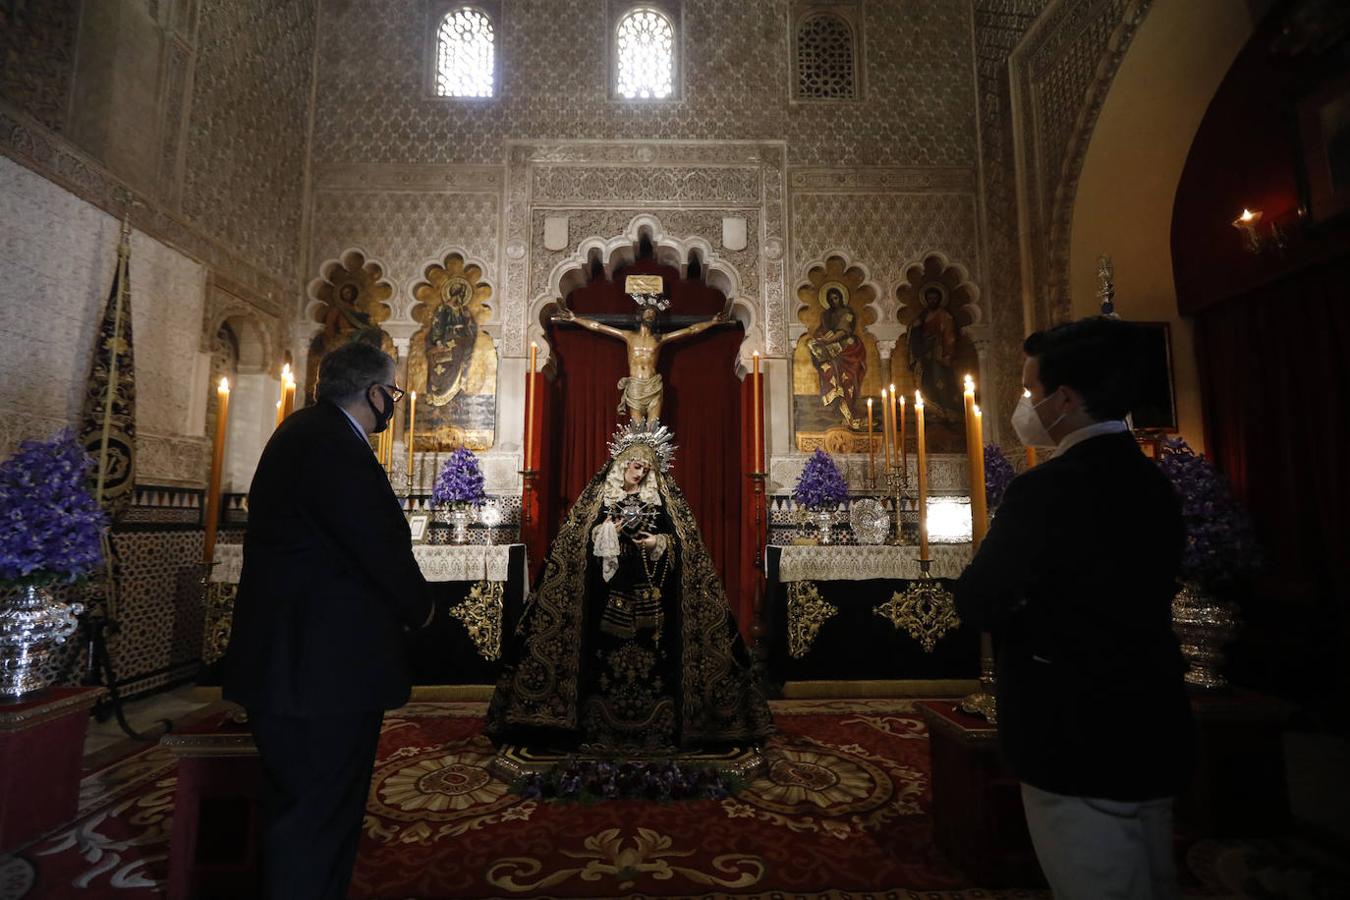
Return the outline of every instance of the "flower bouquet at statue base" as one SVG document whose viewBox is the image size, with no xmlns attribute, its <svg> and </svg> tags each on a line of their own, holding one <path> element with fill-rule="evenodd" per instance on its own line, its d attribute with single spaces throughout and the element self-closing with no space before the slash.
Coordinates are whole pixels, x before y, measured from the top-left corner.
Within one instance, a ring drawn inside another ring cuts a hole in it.
<svg viewBox="0 0 1350 900">
<path fill-rule="evenodd" d="M 14 456 L 0 464 L 0 703 L 27 699 L 59 678 L 57 647 L 75 632 L 83 604 L 58 602 L 53 589 L 78 582 L 103 563 L 101 536 L 106 517 L 88 492 L 87 481 L 93 462 L 68 430 L 47 441 L 25 441 Z"/>
<path fill-rule="evenodd" d="M 1189 686 L 1208 691 L 1225 689 L 1229 685 L 1221 670 L 1225 662 L 1224 646 L 1235 636 L 1242 622 L 1236 605 L 1227 598 L 1254 575 L 1263 563 L 1249 518 L 1232 495 L 1225 480 L 1204 457 L 1197 454 L 1180 437 L 1165 440 L 1157 462 L 1181 497 L 1186 539 L 1180 578 L 1182 586 L 1172 603 L 1173 626 L 1190 667 L 1184 678 Z"/>
<path fill-rule="evenodd" d="M 799 510 L 799 521 L 814 523 L 816 536 L 801 535 L 793 542 L 804 544 L 833 544 L 832 532 L 838 506 L 848 499 L 848 490 L 846 481 L 831 457 L 822 450 L 817 449 L 806 463 L 791 495 Z"/>
<path fill-rule="evenodd" d="M 433 487 L 432 500 L 437 509 L 438 517 L 443 515 L 453 528 L 451 543 L 464 544 L 468 542 L 467 528 L 474 516 L 476 509 L 485 501 L 484 478 L 476 455 L 465 447 L 453 452 L 441 469 Z"/>
</svg>

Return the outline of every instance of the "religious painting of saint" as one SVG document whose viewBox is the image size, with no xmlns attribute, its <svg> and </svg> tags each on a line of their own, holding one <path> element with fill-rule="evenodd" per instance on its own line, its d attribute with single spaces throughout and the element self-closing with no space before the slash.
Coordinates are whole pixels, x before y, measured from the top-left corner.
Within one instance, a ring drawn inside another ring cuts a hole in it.
<svg viewBox="0 0 1350 900">
<path fill-rule="evenodd" d="M 957 343 L 959 330 L 955 317 L 945 308 L 946 290 L 942 285 L 934 283 L 925 286 L 921 291 L 922 306 L 907 333 L 909 364 L 914 384 L 922 391 L 927 406 L 936 407 L 946 414 L 957 413 L 964 415 L 963 378 L 955 369 Z"/>
<path fill-rule="evenodd" d="M 923 392 L 927 443 L 932 453 L 965 452 L 964 378 L 968 374 L 979 380 L 979 358 L 968 329 L 979 320 L 978 290 L 963 268 L 936 254 L 908 267 L 907 281 L 897 289 L 899 317 L 905 329 L 890 360 L 889 380 L 906 396 L 910 419 L 909 440 L 913 452 L 912 406 L 915 389 Z"/>
<path fill-rule="evenodd" d="M 361 252 L 352 251 L 330 269 L 313 290 L 313 297 L 318 301 L 312 319 L 322 327 L 310 340 L 305 379 L 306 396 L 312 397 L 320 361 L 328 352 L 352 340 L 363 341 L 379 347 L 392 356 L 396 353 L 392 337 L 380 327 L 392 312 L 387 302 L 392 295 L 392 286 L 383 281 L 383 271 L 377 263 L 367 262 Z"/>
<path fill-rule="evenodd" d="M 491 449 L 495 440 L 495 416 L 497 351 L 491 336 L 482 327 L 492 314 L 487 301 L 493 292 L 477 266 L 466 263 L 458 254 L 449 254 L 443 264 L 428 266 L 423 281 L 414 286 L 413 293 L 418 302 L 410 315 L 422 325 L 411 337 L 408 362 L 409 388 L 418 392 L 415 450 L 419 452 L 434 452 L 466 447 L 475 450 Z"/>
<path fill-rule="evenodd" d="M 874 339 L 865 329 L 874 314 L 868 307 L 875 295 L 858 268 L 846 266 L 839 257 L 831 257 L 824 267 L 814 267 L 809 274 L 809 284 L 799 288 L 799 318 L 806 330 L 797 340 L 793 358 L 794 425 L 798 449 L 805 451 L 828 445 L 832 452 L 865 452 L 867 437 L 866 397 L 878 394 L 880 363 Z M 873 433 L 880 434 L 879 413 L 873 419 Z"/>
</svg>

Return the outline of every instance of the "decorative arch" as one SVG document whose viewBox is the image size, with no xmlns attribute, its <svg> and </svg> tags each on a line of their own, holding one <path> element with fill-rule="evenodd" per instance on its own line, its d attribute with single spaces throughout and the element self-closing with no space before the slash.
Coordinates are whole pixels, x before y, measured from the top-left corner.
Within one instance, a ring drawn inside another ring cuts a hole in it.
<svg viewBox="0 0 1350 900">
<path fill-rule="evenodd" d="M 418 425 L 414 450 L 434 452 L 462 447 L 484 451 L 494 445 L 497 377 L 497 349 L 485 326 L 493 317 L 493 288 L 483 277 L 483 267 L 452 251 L 424 268 L 422 278 L 411 287 L 413 302 L 408 315 L 419 326 L 411 335 L 408 354 L 408 388 L 418 392 Z"/>
<path fill-rule="evenodd" d="M 878 342 L 870 327 L 883 318 L 878 304 L 879 290 L 864 267 L 851 261 L 847 254 L 837 250 L 806 266 L 797 287 L 796 335 L 792 359 L 794 437 L 799 451 L 810 451 L 827 445 L 836 452 L 865 452 L 868 445 L 866 398 L 877 398 L 884 383 Z M 879 405 L 873 415 L 873 433 L 880 427 Z"/>
<path fill-rule="evenodd" d="M 320 361 L 327 352 L 351 340 L 362 340 L 380 347 L 392 356 L 397 356 L 393 338 L 381 326 L 393 313 L 394 286 L 386 279 L 384 267 L 360 249 L 349 249 L 338 259 L 325 261 L 320 267 L 320 275 L 307 285 L 306 321 L 320 326 L 310 338 L 306 362 L 305 395 L 312 398 Z"/>
<path fill-rule="evenodd" d="M 669 233 L 657 216 L 642 214 L 633 218 L 621 234 L 609 237 L 592 235 L 581 240 L 572 254 L 554 266 L 548 277 L 548 288 L 531 302 L 527 318 L 526 346 L 532 341 L 538 343 L 548 362 L 551 357 L 546 325 L 555 305 L 591 280 L 593 267 L 598 263 L 607 279 L 636 261 L 643 241 L 649 242 L 656 262 L 678 269 L 682 278 L 689 278 L 690 260 L 695 260 L 703 281 L 721 292 L 730 304 L 729 315 L 743 325 L 746 335 L 738 355 L 738 365 L 747 369 L 752 352 L 765 353 L 765 324 L 756 303 L 741 295 L 739 277 L 733 265 L 720 257 L 712 243 L 698 235 L 678 237 Z"/>
</svg>

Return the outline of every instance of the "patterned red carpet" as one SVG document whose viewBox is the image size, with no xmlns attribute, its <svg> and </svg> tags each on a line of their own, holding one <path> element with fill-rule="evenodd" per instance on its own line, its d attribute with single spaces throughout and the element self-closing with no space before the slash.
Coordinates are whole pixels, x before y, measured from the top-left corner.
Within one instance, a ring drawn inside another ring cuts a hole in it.
<svg viewBox="0 0 1350 900">
<path fill-rule="evenodd" d="M 774 709 L 780 732 L 770 747 L 770 770 L 732 798 L 662 804 L 635 800 L 561 804 L 519 798 L 487 771 L 493 748 L 480 736 L 482 703 L 418 703 L 387 715 L 366 817 L 352 897 L 365 898 L 519 897 L 765 897 L 783 894 L 804 897 L 884 896 L 938 898 L 1044 897 L 1040 892 L 979 890 L 943 858 L 931 839 L 927 733 L 911 702 L 903 700 L 776 701 Z M 22 897 L 114 897 L 138 900 L 162 895 L 175 782 L 171 757 L 157 746 L 85 778 L 80 819 L 70 828 L 0 861 L 0 900 Z"/>
</svg>

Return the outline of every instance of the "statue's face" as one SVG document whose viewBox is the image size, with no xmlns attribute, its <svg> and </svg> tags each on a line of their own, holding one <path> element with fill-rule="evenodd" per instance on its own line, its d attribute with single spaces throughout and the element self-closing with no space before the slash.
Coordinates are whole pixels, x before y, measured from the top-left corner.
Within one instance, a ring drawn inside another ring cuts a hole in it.
<svg viewBox="0 0 1350 900">
<path fill-rule="evenodd" d="M 827 302 L 831 307 L 842 305 L 843 299 L 842 293 L 838 289 L 832 288 L 827 291 Z"/>
<path fill-rule="evenodd" d="M 942 293 L 938 290 L 930 288 L 924 291 L 924 295 L 925 305 L 930 309 L 936 309 L 941 303 L 942 297 Z"/>
<path fill-rule="evenodd" d="M 654 325 L 657 317 L 657 313 L 655 309 L 651 307 L 645 307 L 641 314 L 641 319 L 642 323 L 648 325 L 649 327 Z"/>
<path fill-rule="evenodd" d="M 646 460 L 639 458 L 634 458 L 626 461 L 624 472 L 624 484 L 626 488 L 633 489 L 639 487 L 651 468 Z"/>
</svg>

